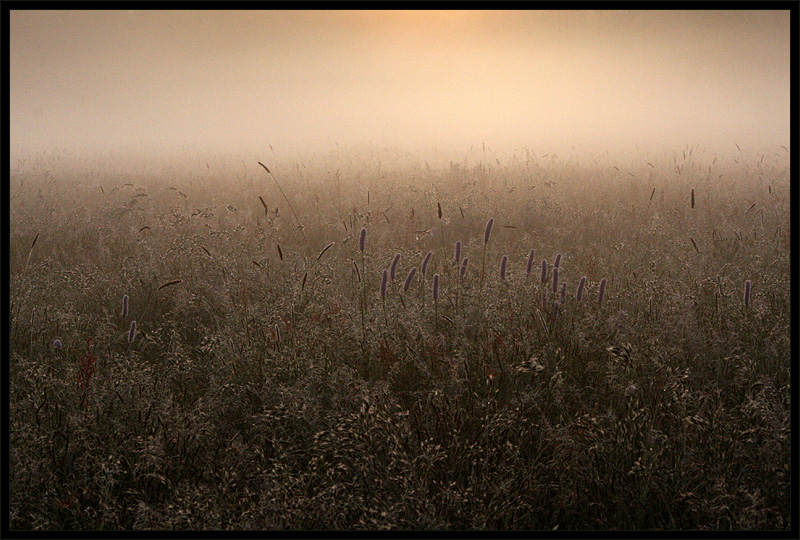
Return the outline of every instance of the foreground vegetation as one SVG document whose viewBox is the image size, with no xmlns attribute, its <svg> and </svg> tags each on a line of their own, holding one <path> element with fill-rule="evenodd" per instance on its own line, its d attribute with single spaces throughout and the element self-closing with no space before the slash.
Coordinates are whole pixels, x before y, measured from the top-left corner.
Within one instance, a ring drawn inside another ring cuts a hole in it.
<svg viewBox="0 0 800 540">
<path fill-rule="evenodd" d="M 430 165 L 407 156 L 338 153 L 292 163 L 262 158 L 266 168 L 224 157 L 160 168 L 72 162 L 67 158 L 33 156 L 10 171 L 10 529 L 790 529 L 789 164 L 785 150 L 762 156 L 699 157 L 696 147 L 629 163 L 535 155 L 525 150 L 506 158 Z M 461 278 L 455 242 L 469 261 Z M 380 281 L 398 253 L 395 276 Z M 402 289 L 410 268 L 418 268 L 406 292 Z M 558 285 L 553 291 L 554 263 L 559 252 Z"/>
</svg>

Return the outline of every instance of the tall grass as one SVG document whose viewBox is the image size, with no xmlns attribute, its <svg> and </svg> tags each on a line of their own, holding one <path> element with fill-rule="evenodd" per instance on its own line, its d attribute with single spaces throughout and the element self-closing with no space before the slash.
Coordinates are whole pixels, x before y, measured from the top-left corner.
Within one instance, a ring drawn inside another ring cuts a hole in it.
<svg viewBox="0 0 800 540">
<path fill-rule="evenodd" d="M 484 230 L 483 255 L 481 274 L 480 283 L 480 289 L 483 290 L 485 272 L 486 252 L 489 241 L 491 237 L 491 234 L 494 222 L 494 218 L 490 218 L 487 222 Z"/>
<path fill-rule="evenodd" d="M 593 161 L 536 156 L 531 152 L 489 160 L 426 165 L 379 151 L 360 160 L 342 153 L 273 165 L 283 186 L 305 187 L 273 195 L 233 157 L 190 170 L 39 159 L 10 174 L 8 335 L 9 439 L 8 527 L 17 530 L 555 530 L 786 531 L 791 528 L 790 189 L 787 152 L 759 160 L 736 154 L 738 162 L 689 149 L 679 174 L 671 155 L 619 164 L 602 155 Z M 542 263 L 540 286 L 529 281 L 535 252 L 565 253 Z M 507 273 L 484 272 L 490 236 L 493 253 L 503 254 Z M 461 216 L 451 222 L 431 211 L 408 215 L 440 198 L 436 210 L 459 207 Z M 433 306 L 402 310 L 415 293 L 413 278 L 419 277 L 420 304 L 431 294 Z M 390 287 L 406 260 L 423 263 L 408 270 L 401 292 Z M 495 230 L 477 218 L 488 209 L 506 225 Z M 514 274 L 514 261 L 528 254 L 525 279 Z M 474 271 L 468 260 L 482 244 L 482 266 Z M 690 187 L 700 195 L 694 213 L 686 202 Z M 573 299 L 564 296 L 573 276 L 581 276 Z M 533 188 L 543 176 L 554 181 L 547 189 Z M 450 253 L 458 237 L 456 261 L 433 253 Z M 199 182 L 195 170 L 208 171 L 209 183 Z"/>
</svg>

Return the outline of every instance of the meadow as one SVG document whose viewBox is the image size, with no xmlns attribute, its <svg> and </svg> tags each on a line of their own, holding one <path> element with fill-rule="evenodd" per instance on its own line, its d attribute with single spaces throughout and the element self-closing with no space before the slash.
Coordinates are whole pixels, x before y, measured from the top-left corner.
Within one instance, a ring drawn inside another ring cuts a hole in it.
<svg viewBox="0 0 800 540">
<path fill-rule="evenodd" d="M 195 156 L 170 164 L 82 160 L 62 155 L 32 155 L 11 163 L 10 192 L 8 342 L 10 529 L 139 530 L 303 529 L 430 530 L 787 530 L 791 528 L 790 247 L 789 154 L 782 146 L 762 155 L 735 149 L 721 157 L 688 147 L 622 162 L 603 156 L 538 155 L 529 150 L 434 163 L 382 149 L 337 151 L 290 160 L 271 157 Z"/>
</svg>

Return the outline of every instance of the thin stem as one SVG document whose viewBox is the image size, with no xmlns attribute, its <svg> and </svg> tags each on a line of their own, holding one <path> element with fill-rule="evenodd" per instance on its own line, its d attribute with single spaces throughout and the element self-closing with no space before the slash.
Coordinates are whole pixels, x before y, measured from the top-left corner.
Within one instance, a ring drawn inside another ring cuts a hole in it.
<svg viewBox="0 0 800 540">
<path fill-rule="evenodd" d="M 438 331 L 438 299 L 434 299 L 435 311 L 435 329 L 437 333 Z"/>
<path fill-rule="evenodd" d="M 483 287 L 485 271 L 486 252 L 487 246 L 487 242 L 485 242 L 484 245 L 483 254 L 482 269 L 481 273 L 480 290 L 482 291 Z"/>
<path fill-rule="evenodd" d="M 266 171 L 272 178 L 290 209 L 294 217 L 297 222 L 304 239 L 308 248 L 308 243 L 304 231 L 304 227 L 300 221 L 291 203 L 283 191 L 277 180 L 268 168 L 264 164 L 259 161 L 258 164 L 263 167 Z"/>
</svg>

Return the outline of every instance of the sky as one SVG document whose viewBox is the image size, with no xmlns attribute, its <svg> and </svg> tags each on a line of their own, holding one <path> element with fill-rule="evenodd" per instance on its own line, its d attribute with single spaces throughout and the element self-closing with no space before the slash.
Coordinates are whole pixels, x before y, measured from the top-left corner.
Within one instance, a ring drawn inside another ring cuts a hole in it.
<svg viewBox="0 0 800 540">
<path fill-rule="evenodd" d="M 365 145 L 417 150 L 433 147 L 458 152 L 477 144 L 504 151 L 527 146 L 542 153 L 570 148 L 591 152 L 644 150 L 698 145 L 713 152 L 737 144 L 751 148 L 789 146 L 790 24 L 788 11 L 98 11 L 15 11 L 10 12 L 10 139 L 12 152 L 194 149 L 229 154 L 272 146 L 284 152 L 324 151 L 338 145 Z"/>
</svg>

